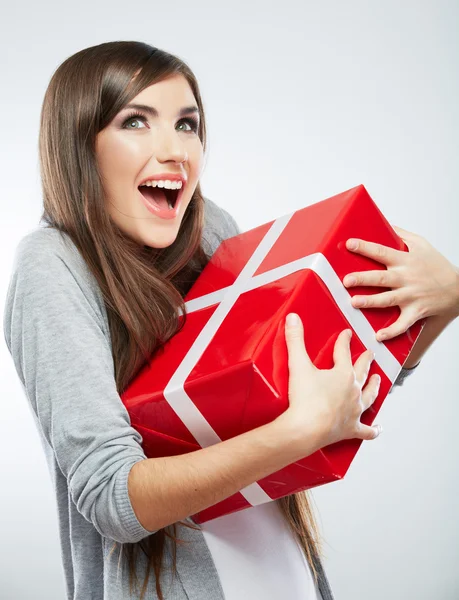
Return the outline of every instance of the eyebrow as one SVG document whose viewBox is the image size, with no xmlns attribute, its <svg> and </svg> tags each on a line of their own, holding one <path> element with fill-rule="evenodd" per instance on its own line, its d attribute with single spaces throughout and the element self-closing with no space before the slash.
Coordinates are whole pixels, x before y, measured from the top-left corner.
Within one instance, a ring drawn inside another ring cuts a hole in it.
<svg viewBox="0 0 459 600">
<path fill-rule="evenodd" d="M 148 105 L 138 104 L 132 103 L 134 104 L 129 104 L 125 106 L 122 110 L 129 109 L 143 110 L 148 114 L 153 117 L 158 117 L 159 115 L 157 109 L 153 107 Z M 192 113 L 199 113 L 198 107 L 194 105 L 190 106 L 184 107 L 179 111 L 177 116 L 180 117 Z"/>
</svg>

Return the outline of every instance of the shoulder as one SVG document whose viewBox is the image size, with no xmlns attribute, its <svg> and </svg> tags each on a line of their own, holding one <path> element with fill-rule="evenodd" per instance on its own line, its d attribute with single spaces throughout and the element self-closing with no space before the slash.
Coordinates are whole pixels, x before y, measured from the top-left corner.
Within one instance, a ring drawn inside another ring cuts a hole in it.
<svg viewBox="0 0 459 600">
<path fill-rule="evenodd" d="M 40 226 L 22 237 L 16 247 L 13 259 L 12 277 L 20 275 L 36 281 L 41 277 L 45 277 L 49 288 L 51 283 L 58 284 L 59 282 L 73 280 L 81 287 L 87 288 L 92 294 L 99 295 L 100 291 L 97 282 L 70 236 L 66 233 L 55 228 Z"/>
<path fill-rule="evenodd" d="M 16 247 L 13 256 L 10 289 L 14 287 L 15 293 L 27 294 L 38 289 L 41 293 L 55 286 L 64 275 L 66 269 L 67 255 L 70 256 L 70 252 L 65 247 L 61 232 L 55 229 L 38 227 L 22 237 Z"/>
<path fill-rule="evenodd" d="M 8 326 L 14 317 L 13 313 L 20 311 L 32 318 L 32 314 L 37 318 L 59 317 L 64 321 L 70 314 L 76 318 L 76 312 L 84 310 L 89 311 L 103 329 L 106 330 L 106 312 L 101 292 L 96 280 L 69 235 L 50 227 L 38 227 L 21 238 L 14 251 L 12 269 L 6 299 L 4 317 L 4 326 Z"/>
<path fill-rule="evenodd" d="M 77 250 L 70 237 L 65 233 L 54 228 L 48 227 L 38 227 L 22 237 L 16 247 L 14 258 L 14 267 L 30 264 L 35 266 L 48 261 L 49 266 L 56 262 L 56 258 L 59 257 L 63 260 L 70 262 L 76 258 Z"/>
<path fill-rule="evenodd" d="M 204 198 L 205 204 L 206 225 L 211 228 L 219 229 L 228 237 L 238 235 L 241 231 L 234 218 L 229 212 L 219 206 L 214 202 L 208 198 Z"/>
<path fill-rule="evenodd" d="M 216 250 L 222 241 L 235 236 L 241 233 L 240 229 L 232 215 L 224 209 L 208 198 L 204 198 L 205 204 L 205 221 L 203 235 L 203 240 L 205 249 L 208 254 L 212 255 Z"/>
</svg>

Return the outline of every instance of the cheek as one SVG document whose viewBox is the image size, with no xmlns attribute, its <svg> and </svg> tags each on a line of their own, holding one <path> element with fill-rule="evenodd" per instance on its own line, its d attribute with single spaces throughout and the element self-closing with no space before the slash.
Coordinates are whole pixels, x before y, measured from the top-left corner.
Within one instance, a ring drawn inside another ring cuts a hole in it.
<svg viewBox="0 0 459 600">
<path fill-rule="evenodd" d="M 132 183 L 142 166 L 143 153 L 141 147 L 126 136 L 120 136 L 112 135 L 103 139 L 98 148 L 98 161 L 107 191 L 113 191 L 124 180 L 128 178 Z"/>
<path fill-rule="evenodd" d="M 193 170 L 193 174 L 195 178 L 199 178 L 204 165 L 204 157 L 203 148 L 199 139 L 196 145 L 189 154 L 190 165 Z"/>
<path fill-rule="evenodd" d="M 136 169 L 140 171 L 142 160 L 145 155 L 142 151 L 141 146 L 135 144 L 130 140 L 117 140 L 117 142 L 112 144 L 108 158 L 107 166 L 110 169 L 113 177 L 118 179 L 125 176 L 129 175 L 132 181 L 137 175 Z"/>
</svg>

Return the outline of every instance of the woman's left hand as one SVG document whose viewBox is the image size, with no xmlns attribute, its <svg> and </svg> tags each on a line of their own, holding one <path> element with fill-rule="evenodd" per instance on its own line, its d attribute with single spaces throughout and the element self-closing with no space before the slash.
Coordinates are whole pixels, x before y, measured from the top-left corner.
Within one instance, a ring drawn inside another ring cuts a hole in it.
<svg viewBox="0 0 459 600">
<path fill-rule="evenodd" d="M 375 286 L 393 288 L 389 291 L 367 296 L 353 296 L 352 305 L 357 308 L 385 307 L 398 305 L 401 310 L 399 318 L 390 326 L 379 331 L 376 336 L 378 341 L 390 339 L 407 331 L 414 323 L 423 318 L 436 315 L 454 320 L 459 314 L 459 269 L 450 262 L 423 237 L 400 228 L 392 226 L 408 247 L 410 252 L 400 251 L 380 244 L 353 238 L 346 241 L 347 249 L 385 264 L 388 270 L 380 270 L 349 273 L 342 282 L 346 287 L 359 286 Z M 357 248 L 352 248 L 352 241 L 357 241 Z M 352 275 L 357 281 L 351 282 Z"/>
</svg>

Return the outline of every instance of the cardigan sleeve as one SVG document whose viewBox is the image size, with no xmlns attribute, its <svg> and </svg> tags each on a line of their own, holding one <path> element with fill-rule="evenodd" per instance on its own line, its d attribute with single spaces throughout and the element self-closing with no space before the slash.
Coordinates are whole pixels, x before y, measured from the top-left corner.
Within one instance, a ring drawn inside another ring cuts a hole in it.
<svg viewBox="0 0 459 600">
<path fill-rule="evenodd" d="M 413 373 L 419 366 L 422 361 L 421 360 L 418 364 L 411 368 L 410 369 L 402 368 L 395 381 L 394 382 L 392 387 L 389 392 L 390 393 L 392 392 L 395 386 L 402 386 L 406 378 L 412 375 Z"/>
<path fill-rule="evenodd" d="M 131 425 L 129 415 L 117 391 L 111 347 L 96 296 L 67 256 L 50 243 L 50 236 L 39 234 L 24 237 L 17 249 L 4 312 L 4 335 L 16 369 L 43 436 L 54 452 L 58 466 L 67 480 L 69 494 L 80 513 L 104 536 L 120 542 L 136 542 L 152 533 L 142 526 L 135 515 L 128 492 L 128 475 L 134 464 L 147 458 L 141 446 L 142 437 Z"/>
</svg>

